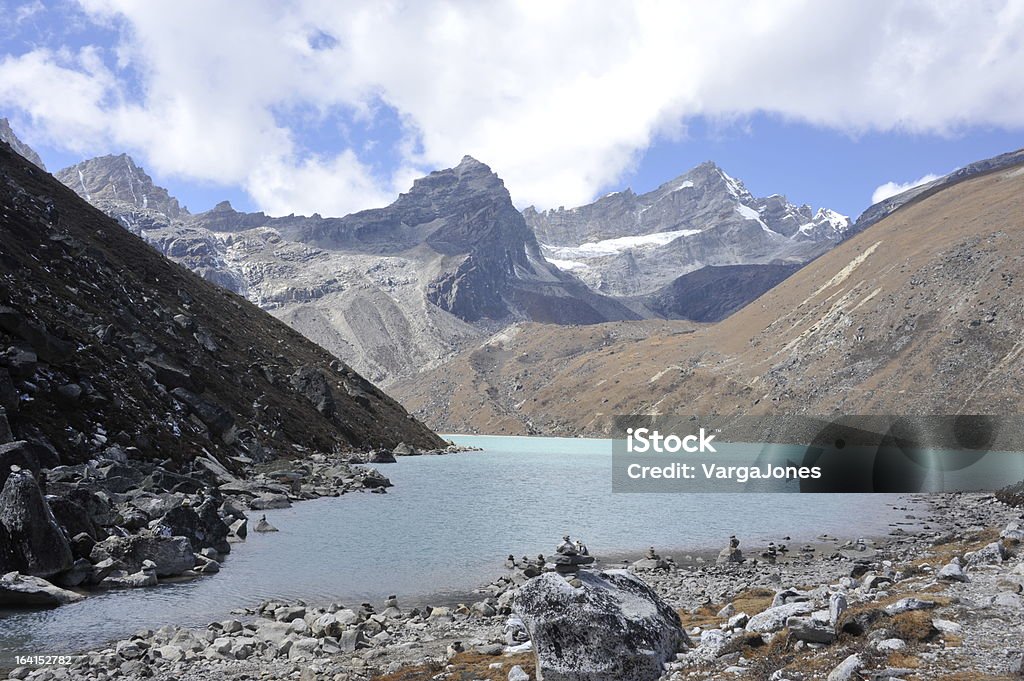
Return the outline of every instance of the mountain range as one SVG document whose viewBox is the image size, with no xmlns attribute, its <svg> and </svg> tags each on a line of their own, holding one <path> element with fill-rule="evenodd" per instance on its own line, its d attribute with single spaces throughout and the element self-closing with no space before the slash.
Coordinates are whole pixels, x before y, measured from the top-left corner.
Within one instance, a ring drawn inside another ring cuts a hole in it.
<svg viewBox="0 0 1024 681">
<path fill-rule="evenodd" d="M 394 394 L 429 425 L 450 432 L 600 433 L 618 412 L 667 413 L 678 408 L 826 410 L 932 409 L 979 379 L 998 383 L 992 372 L 1019 356 L 1004 324 L 1019 317 L 1019 309 L 989 311 L 966 322 L 974 338 L 956 333 L 967 302 L 985 308 L 983 283 L 1001 269 L 1002 284 L 1013 286 L 1016 264 L 971 256 L 981 243 L 1014 244 L 1016 207 L 988 194 L 1017 184 L 1024 153 L 1016 152 L 976 163 L 871 207 L 854 222 L 832 211 L 793 205 L 780 195 L 758 198 L 714 163 L 704 163 L 647 194 L 619 191 L 578 209 L 518 212 L 500 178 L 481 162 L 466 156 L 457 166 L 422 177 L 390 206 L 336 218 L 238 212 L 225 202 L 204 213 L 191 214 L 125 155 L 93 159 L 56 173 L 60 180 L 170 258 L 260 306 Z M 967 391 L 964 406 L 1005 409 L 990 396 L 1016 393 L 1002 384 L 992 393 L 980 387 Z M 962 234 L 944 223 L 964 220 L 969 232 Z M 876 384 L 883 375 L 895 382 L 892 391 Z M 934 340 L 950 333 L 949 347 Z M 983 259 L 991 271 L 974 271 Z"/>
<path fill-rule="evenodd" d="M 467 156 L 458 165 L 420 178 L 390 206 L 335 218 L 238 212 L 226 201 L 199 215 L 190 213 L 126 154 L 94 158 L 56 172 L 57 179 L 167 256 L 217 284 L 242 295 L 321 345 L 376 383 L 386 385 L 443 364 L 459 352 L 516 323 L 587 324 L 657 318 L 716 321 L 733 312 L 839 241 L 850 222 L 832 211 L 792 205 L 779 195 L 758 199 L 713 163 L 705 163 L 654 191 L 639 196 L 628 190 L 569 211 L 517 211 L 501 179 L 484 164 Z"/>
<path fill-rule="evenodd" d="M 826 208 L 813 214 L 809 206 L 795 206 L 779 194 L 755 199 L 743 184 L 709 161 L 647 193 L 638 196 L 630 190 L 609 194 L 591 204 L 568 210 L 562 209 L 540 212 L 528 207 L 523 213 L 541 243 L 544 254 L 555 264 L 574 273 L 599 292 L 621 297 L 643 297 L 651 294 L 670 295 L 676 281 L 688 273 L 712 266 L 801 264 L 815 258 L 842 239 L 850 219 Z"/>
<path fill-rule="evenodd" d="M 892 198 L 882 210 L 871 209 L 853 234 L 729 317 L 710 326 L 679 322 L 599 325 L 578 329 L 527 324 L 513 327 L 453 359 L 442 371 L 433 370 L 391 386 L 391 392 L 415 413 L 448 432 L 541 433 L 552 435 L 603 434 L 617 414 L 1016 414 L 1024 393 L 1019 377 L 1024 374 L 1024 219 L 1024 154 L 1022 150 L 972 165 L 925 188 Z"/>
</svg>

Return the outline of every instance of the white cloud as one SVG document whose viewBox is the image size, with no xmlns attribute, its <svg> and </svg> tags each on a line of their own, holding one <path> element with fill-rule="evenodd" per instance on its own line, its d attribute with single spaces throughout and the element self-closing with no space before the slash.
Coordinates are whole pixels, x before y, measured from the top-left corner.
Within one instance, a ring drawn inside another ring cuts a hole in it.
<svg viewBox="0 0 1024 681">
<path fill-rule="evenodd" d="M 891 181 L 885 183 L 877 187 L 872 194 L 871 203 L 876 204 L 886 199 L 918 186 L 934 181 L 943 176 L 932 174 L 927 174 L 915 180 L 905 183 L 899 183 Z"/>
<path fill-rule="evenodd" d="M 967 125 L 1024 127 L 1024 0 L 935 1 L 931 0 L 759 0 L 711 3 L 611 2 L 599 7 L 581 0 L 534 3 L 324 3 L 311 0 L 255 0 L 240 6 L 225 0 L 140 3 L 129 0 L 81 0 L 94 20 L 123 27 L 117 53 L 121 69 L 108 70 L 82 53 L 41 50 L 0 61 L 0 106 L 19 106 L 49 138 L 76 149 L 119 145 L 135 152 L 157 173 L 242 185 L 268 211 L 359 209 L 399 189 L 412 174 L 454 164 L 467 152 L 492 166 L 518 201 L 545 207 L 583 203 L 627 172 L 656 137 L 680 134 L 688 117 L 699 115 L 735 120 L 760 111 L 856 134 L 874 130 L 950 134 Z M 330 158 L 309 155 L 280 111 L 296 106 L 325 116 L 340 110 L 366 117 L 382 102 L 398 111 L 404 130 L 400 167 L 372 174 L 360 141 Z M 139 74 L 141 85 L 134 88 L 125 74 Z M 284 185 L 300 177 L 306 187 Z"/>
</svg>

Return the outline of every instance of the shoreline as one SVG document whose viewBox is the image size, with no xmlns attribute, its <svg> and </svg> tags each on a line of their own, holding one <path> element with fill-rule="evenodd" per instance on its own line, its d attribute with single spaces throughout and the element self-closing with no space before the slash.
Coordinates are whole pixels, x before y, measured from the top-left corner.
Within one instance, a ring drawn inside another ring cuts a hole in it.
<svg viewBox="0 0 1024 681">
<path fill-rule="evenodd" d="M 473 582 L 474 577 L 468 574 L 457 587 L 400 594 L 402 601 L 412 607 L 453 606 L 479 599 L 489 583 Z M 683 568 L 713 564 L 721 546 L 715 548 L 711 543 L 694 547 L 659 548 L 666 558 L 673 559 L 676 566 Z M 633 548 L 616 550 L 599 556 L 595 567 L 599 569 L 619 569 L 644 557 L 645 547 L 641 543 Z M 807 545 L 814 546 L 817 550 L 833 548 L 833 543 L 801 538 L 797 534 L 791 542 L 784 537 L 775 537 L 781 543 L 791 543 L 790 560 L 799 554 L 798 548 Z M 156 588 L 190 583 L 218 575 L 186 574 L 160 578 Z M 87 600 L 125 591 L 126 587 L 108 586 L 87 590 L 75 589 L 75 593 L 81 593 Z M 228 617 L 255 606 L 241 602 L 210 615 Z M 498 579 L 508 572 L 502 566 L 505 558 L 495 555 L 493 575 Z M 456 450 L 416 454 L 416 456 L 431 456 L 452 453 L 475 452 L 475 448 L 459 446 Z M 0 624 L 9 616 L 33 612 L 29 609 L 6 609 L 0 615 Z M 750 549 L 751 559 L 768 545 L 764 542 L 755 542 L 750 546 L 743 545 L 744 550 Z M 332 496 L 292 499 L 294 505 L 327 500 Z M 354 602 L 364 597 L 335 595 L 329 597 L 346 602 Z M 246 550 L 248 541 L 232 541 L 233 550 Z M 869 542 L 880 542 L 887 538 L 883 535 L 866 536 Z M 223 564 L 225 570 L 231 570 L 231 554 L 228 554 Z M 269 509 L 271 521 L 275 513 L 288 509 Z M 896 495 L 910 501 L 914 495 Z M 379 470 L 365 464 L 361 464 L 368 470 Z M 308 600 L 324 600 L 324 597 L 314 597 Z M 273 542 L 275 535 L 270 534 L 267 538 Z M 171 624 L 186 626 L 182 621 Z M 0 663 L 0 672 L 6 668 Z M 788 561 L 783 558 L 780 565 Z M 897 524 L 894 519 L 890 526 Z M 852 540 L 860 537 L 848 537 Z"/>
<path fill-rule="evenodd" d="M 486 641 L 479 645 L 493 652 L 496 638 L 501 640 L 508 611 L 506 594 L 514 590 L 514 571 L 495 569 L 497 577 L 493 583 L 444 598 L 427 596 L 398 600 L 403 609 L 388 607 L 398 619 L 387 621 L 388 635 L 401 640 L 407 630 L 429 632 L 428 640 L 393 642 L 368 640 L 350 651 L 356 659 L 385 660 L 388 666 L 404 666 L 449 657 L 448 643 L 457 640 Z M 639 575 L 683 613 L 706 619 L 708 607 L 724 594 L 788 586 L 808 587 L 813 583 L 830 583 L 848 571 L 855 558 L 835 559 L 837 540 L 819 542 L 814 555 L 792 550 L 787 560 L 772 564 L 750 560 L 741 564 L 717 565 L 707 559 L 708 553 L 691 552 L 692 561 L 682 561 L 663 571 L 636 571 Z M 916 499 L 924 504 L 917 514 L 923 516 L 914 532 L 895 528 L 888 536 L 874 540 L 875 547 L 864 559 L 873 564 L 920 558 L 927 554 L 936 539 L 947 535 L 964 537 L 970 527 L 971 514 L 965 512 L 983 501 L 988 510 L 990 495 L 951 495 L 916 495 Z M 179 661 L 187 667 L 193 665 L 216 678 L 233 678 L 226 669 L 238 664 L 253 672 L 251 660 L 222 657 L 218 654 Z M 1000 504 L 991 512 L 976 512 L 973 517 L 993 526 L 1021 514 Z M 265 607 L 245 609 L 243 632 L 256 633 L 261 629 L 248 629 L 267 619 Z M 628 552 L 605 557 L 595 569 L 617 569 L 640 555 Z M 299 660 L 314 665 L 349 665 L 336 659 L 346 656 L 336 651 Z M 325 604 L 319 607 L 281 603 L 278 607 L 301 607 L 323 616 L 342 607 Z M 282 661 L 275 656 L 259 663 L 273 667 Z M 108 648 L 118 660 L 116 651 L 126 638 Z M 206 631 L 218 630 L 220 623 L 211 623 Z M 502 644 L 500 654 L 505 655 L 509 646 Z M 286 656 L 286 664 L 293 664 L 293 656 Z M 355 666 L 366 670 L 366 660 Z M 96 661 L 96 652 L 84 658 Z M 157 665 L 167 663 L 158 656 Z M 689 584 L 684 594 L 681 584 Z M 376 616 L 369 613 L 364 622 Z"/>
</svg>

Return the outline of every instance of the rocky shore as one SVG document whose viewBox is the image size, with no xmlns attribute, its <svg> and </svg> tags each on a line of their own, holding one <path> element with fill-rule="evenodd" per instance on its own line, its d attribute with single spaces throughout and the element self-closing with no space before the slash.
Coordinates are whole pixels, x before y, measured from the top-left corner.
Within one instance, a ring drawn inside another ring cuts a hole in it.
<svg viewBox="0 0 1024 681">
<path fill-rule="evenodd" d="M 718 562 L 642 556 L 623 571 L 599 564 L 566 576 L 519 560 L 493 583 L 479 590 L 479 600 L 456 606 L 406 608 L 394 597 L 382 604 L 329 604 L 316 607 L 303 603 L 269 602 L 198 631 L 170 626 L 136 635 L 75 659 L 65 666 L 12 669 L 9 678 L 41 680 L 129 678 L 184 679 L 404 679 L 535 679 L 538 659 L 547 671 L 544 678 L 619 679 L 595 668 L 615 658 L 637 670 L 635 678 L 651 678 L 650 657 L 636 658 L 638 648 L 661 648 L 657 674 L 668 680 L 738 678 L 785 680 L 1017 678 L 1020 673 L 1024 625 L 1024 561 L 1017 552 L 1024 533 L 1020 510 L 981 493 L 929 497 L 906 509 L 917 525 L 913 532 L 897 527 L 889 537 L 875 541 L 823 537 L 808 547 L 750 547 L 746 556 L 734 553 L 743 546 L 727 546 Z M 550 638 L 578 629 L 588 634 L 557 642 L 559 656 L 574 645 L 581 646 L 578 675 L 559 674 Z M 568 612 L 582 621 L 554 626 L 552 620 Z M 646 642 L 627 651 L 632 637 Z M 552 606 L 568 596 L 573 606 Z"/>
<path fill-rule="evenodd" d="M 357 492 L 384 493 L 392 482 L 367 464 L 395 463 L 395 457 L 427 453 L 401 443 L 392 450 L 371 450 L 333 455 L 304 453 L 304 458 L 263 463 L 241 462 L 248 475 L 232 473 L 211 455 L 194 459 L 188 468 L 138 460 L 129 447 L 108 446 L 94 459 L 78 465 L 61 465 L 53 452 L 38 442 L 16 441 L 0 445 L 0 585 L 0 608 L 54 607 L 79 600 L 97 590 L 154 586 L 163 580 L 216 574 L 233 544 L 247 539 L 250 512 L 287 507 L 298 501 Z M 454 445 L 428 453 L 445 453 L 461 449 Z M 253 531 L 271 531 L 272 527 L 258 522 Z"/>
</svg>

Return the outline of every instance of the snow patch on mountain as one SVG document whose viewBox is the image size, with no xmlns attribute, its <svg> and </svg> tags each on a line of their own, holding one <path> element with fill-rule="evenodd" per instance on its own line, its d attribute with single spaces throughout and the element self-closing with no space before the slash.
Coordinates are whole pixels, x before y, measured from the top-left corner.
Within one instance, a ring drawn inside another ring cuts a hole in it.
<svg viewBox="0 0 1024 681">
<path fill-rule="evenodd" d="M 629 236 L 584 243 L 575 247 L 560 247 L 541 244 L 542 250 L 549 262 L 557 265 L 556 261 L 587 259 L 619 254 L 628 250 L 652 247 L 663 246 L 677 239 L 701 233 L 701 229 L 685 229 L 635 236 Z"/>
</svg>

